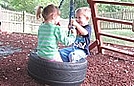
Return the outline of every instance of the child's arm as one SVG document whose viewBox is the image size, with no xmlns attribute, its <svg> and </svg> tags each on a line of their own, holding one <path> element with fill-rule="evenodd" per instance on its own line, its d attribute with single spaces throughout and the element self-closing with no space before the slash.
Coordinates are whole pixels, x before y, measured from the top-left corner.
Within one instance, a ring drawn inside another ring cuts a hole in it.
<svg viewBox="0 0 134 86">
<path fill-rule="evenodd" d="M 81 34 L 82 35 L 87 35 L 88 33 L 89 32 L 78 23 L 77 24 L 76 20 L 72 20 L 72 23 L 77 29 Z"/>
<path fill-rule="evenodd" d="M 76 30 L 74 29 L 71 31 L 73 32 L 68 35 L 66 31 L 60 28 L 57 28 L 55 32 L 55 34 L 57 38 L 58 41 L 62 43 L 66 46 L 68 46 L 72 44 L 72 42 L 73 44 L 76 38 Z"/>
</svg>

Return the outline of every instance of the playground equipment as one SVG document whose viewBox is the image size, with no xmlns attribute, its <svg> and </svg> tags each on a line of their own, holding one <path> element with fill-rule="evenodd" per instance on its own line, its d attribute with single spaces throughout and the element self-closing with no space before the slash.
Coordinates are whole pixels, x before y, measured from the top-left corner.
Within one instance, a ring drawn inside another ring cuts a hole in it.
<svg viewBox="0 0 134 86">
<path fill-rule="evenodd" d="M 31 52 L 29 58 L 28 67 L 28 71 L 29 75 L 30 75 L 36 79 L 42 82 L 51 86 L 79 86 L 84 80 L 84 78 L 86 74 L 87 62 L 85 59 L 77 63 L 56 62 L 46 61 L 48 60 L 43 60 L 35 54 L 37 53 L 35 52 Z M 134 6 L 134 4 L 133 3 L 117 2 L 112 1 L 94 0 L 87 0 L 88 3 L 91 9 L 92 15 L 93 25 L 95 33 L 96 40 L 90 45 L 89 49 L 91 50 L 96 47 L 97 47 L 98 51 L 98 53 L 102 53 L 102 49 L 104 49 L 119 53 L 131 56 L 134 56 L 134 52 L 127 52 L 124 50 L 120 50 L 116 48 L 105 46 L 103 44 L 103 40 L 102 42 L 101 36 L 104 36 L 119 39 L 131 42 L 134 42 L 134 39 L 132 38 L 123 37 L 109 34 L 105 33 L 102 32 L 100 27 L 99 20 L 101 20 L 111 22 L 120 23 L 129 25 L 133 25 L 132 32 L 134 29 L 134 23 L 130 21 L 126 21 L 117 19 L 113 19 L 104 17 L 99 17 L 97 14 L 97 8 L 96 3 L 111 4 L 117 5 Z M 73 11 L 71 10 L 70 13 L 70 20 L 72 17 Z M 74 0 L 70 0 L 71 4 L 73 1 Z M 62 1 L 61 5 L 63 3 Z M 73 8 L 69 8 L 71 9 Z M 60 9 L 60 6 L 59 7 Z"/>
<path fill-rule="evenodd" d="M 46 84 L 52 86 L 80 86 L 80 85 L 84 80 L 86 75 L 87 67 L 87 60 L 85 59 L 80 60 L 80 61 L 75 63 L 67 62 L 56 62 L 45 60 L 39 57 L 36 53 L 36 51 L 32 51 L 34 52 L 31 52 L 29 56 L 28 67 L 28 74 L 35 79 L 44 84 Z M 73 17 L 74 19 L 74 0 L 70 0 L 70 10 L 69 21 L 69 25 L 71 25 L 70 21 Z M 63 0 L 62 0 L 59 7 L 60 8 L 63 2 Z"/>
<path fill-rule="evenodd" d="M 54 62 L 46 60 L 43 59 L 39 57 L 36 53 L 37 52 L 31 52 L 29 56 L 28 68 L 28 72 L 30 76 L 31 76 L 38 81 L 44 84 L 46 84 L 52 86 L 80 86 L 80 84 L 84 81 L 86 73 L 87 67 L 87 61 L 88 60 L 84 59 L 76 63 L 62 62 Z"/>
<path fill-rule="evenodd" d="M 88 3 L 91 9 L 93 24 L 94 29 L 95 33 L 96 40 L 90 45 L 89 49 L 91 50 L 96 47 L 97 47 L 98 51 L 98 53 L 103 53 L 102 51 L 103 49 L 108 50 L 119 53 L 127 55 L 134 57 L 134 52 L 126 52 L 125 50 L 121 50 L 116 48 L 105 46 L 104 47 L 103 42 L 101 36 L 104 36 L 118 39 L 131 42 L 134 42 L 134 39 L 132 38 L 124 37 L 110 34 L 102 32 L 100 26 L 99 27 L 100 23 L 99 21 L 101 20 L 104 21 L 119 23 L 128 25 L 132 25 L 132 31 L 134 31 L 134 25 L 133 21 L 130 21 L 115 19 L 103 17 L 98 16 L 97 13 L 97 7 L 96 3 L 105 4 L 121 5 L 126 6 L 134 6 L 134 3 L 123 2 L 119 2 L 106 0 L 87 0 Z"/>
</svg>

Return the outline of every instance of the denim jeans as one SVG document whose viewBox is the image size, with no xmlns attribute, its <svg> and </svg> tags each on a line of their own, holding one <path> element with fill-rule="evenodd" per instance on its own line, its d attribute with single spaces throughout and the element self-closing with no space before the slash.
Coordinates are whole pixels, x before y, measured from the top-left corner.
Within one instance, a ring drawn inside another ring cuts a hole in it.
<svg viewBox="0 0 134 86">
<path fill-rule="evenodd" d="M 66 48 L 60 49 L 59 52 L 64 63 L 65 62 L 69 62 L 71 61 L 69 60 L 74 60 L 70 62 L 75 62 L 76 62 L 83 58 L 86 58 L 87 55 L 86 55 L 85 51 L 76 47 L 68 47 Z M 74 56 L 74 54 L 75 54 L 75 55 Z M 70 56 L 71 56 L 71 57 L 70 58 Z"/>
</svg>

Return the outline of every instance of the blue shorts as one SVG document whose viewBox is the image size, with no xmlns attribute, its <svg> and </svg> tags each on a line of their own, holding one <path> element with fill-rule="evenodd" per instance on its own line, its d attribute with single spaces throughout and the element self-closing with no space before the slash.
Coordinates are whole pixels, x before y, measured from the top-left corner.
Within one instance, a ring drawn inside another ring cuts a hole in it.
<svg viewBox="0 0 134 86">
<path fill-rule="evenodd" d="M 68 47 L 66 48 L 60 49 L 59 52 L 64 63 L 65 62 L 76 62 L 83 58 L 86 58 L 87 56 L 84 50 L 76 47 Z"/>
</svg>

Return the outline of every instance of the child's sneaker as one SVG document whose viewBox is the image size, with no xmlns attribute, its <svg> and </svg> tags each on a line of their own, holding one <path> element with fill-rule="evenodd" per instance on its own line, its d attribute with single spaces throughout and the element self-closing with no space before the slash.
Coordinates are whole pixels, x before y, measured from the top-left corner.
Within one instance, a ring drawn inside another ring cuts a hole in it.
<svg viewBox="0 0 134 86">
<path fill-rule="evenodd" d="M 80 60 L 79 56 L 76 56 L 78 55 L 74 53 L 76 52 L 71 52 L 69 55 L 69 62 L 73 62 L 74 63 Z"/>
</svg>

